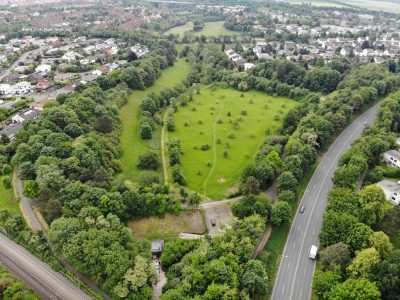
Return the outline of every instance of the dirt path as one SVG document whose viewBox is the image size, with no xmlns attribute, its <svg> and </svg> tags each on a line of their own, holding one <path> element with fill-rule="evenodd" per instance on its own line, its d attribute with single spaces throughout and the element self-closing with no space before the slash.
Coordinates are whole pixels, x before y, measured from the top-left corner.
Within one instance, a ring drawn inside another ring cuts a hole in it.
<svg viewBox="0 0 400 300">
<path fill-rule="evenodd" d="M 272 232 L 272 228 L 270 225 L 266 225 L 265 230 L 262 236 L 260 237 L 259 242 L 256 248 L 254 250 L 251 259 L 253 259 L 257 258 L 260 253 L 262 252 L 266 245 Z"/>
<path fill-rule="evenodd" d="M 216 130 L 217 122 L 224 108 L 224 104 L 223 101 L 219 112 L 215 119 L 213 126 L 213 146 L 212 144 L 213 150 L 213 159 L 212 166 L 203 184 L 204 189 L 203 192 L 204 195 L 207 196 L 207 185 L 208 181 L 212 174 L 215 168 L 216 160 L 216 154 L 217 156 L 216 149 Z"/>
<path fill-rule="evenodd" d="M 164 177 L 164 184 L 168 185 L 168 164 L 166 155 L 165 144 L 167 141 L 166 123 L 168 112 L 168 108 L 164 115 L 163 120 L 163 125 L 161 131 L 161 154 L 162 162 Z"/>
<path fill-rule="evenodd" d="M 166 284 L 167 280 L 166 274 L 165 273 L 160 266 L 160 264 L 155 262 L 153 259 L 153 263 L 156 269 L 159 276 L 159 280 L 156 285 L 153 286 L 152 296 L 152 300 L 159 300 L 162 294 L 162 289 L 165 284 Z"/>
</svg>

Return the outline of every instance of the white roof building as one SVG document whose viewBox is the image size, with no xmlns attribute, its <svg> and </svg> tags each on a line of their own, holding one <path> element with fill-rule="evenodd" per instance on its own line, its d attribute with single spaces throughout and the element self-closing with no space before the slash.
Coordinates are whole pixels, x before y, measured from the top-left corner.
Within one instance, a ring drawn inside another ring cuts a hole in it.
<svg viewBox="0 0 400 300">
<path fill-rule="evenodd" d="M 51 71 L 51 67 L 52 69 L 51 65 L 47 64 L 42 64 L 38 66 L 35 69 L 36 72 L 50 73 Z"/>
<path fill-rule="evenodd" d="M 383 180 L 377 183 L 377 184 L 384 192 L 387 199 L 387 200 L 396 205 L 400 204 L 400 184 L 397 182 L 395 182 L 387 180 Z"/>
</svg>

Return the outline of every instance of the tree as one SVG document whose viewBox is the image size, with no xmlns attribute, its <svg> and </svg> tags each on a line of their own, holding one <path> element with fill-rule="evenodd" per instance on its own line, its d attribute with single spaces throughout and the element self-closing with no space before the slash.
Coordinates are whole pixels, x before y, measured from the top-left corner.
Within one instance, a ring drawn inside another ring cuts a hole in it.
<svg viewBox="0 0 400 300">
<path fill-rule="evenodd" d="M 399 298 L 400 292 L 400 250 L 394 250 L 392 254 L 380 263 L 374 270 L 374 278 L 382 294 L 382 299 L 387 299 L 394 300 Z"/>
<path fill-rule="evenodd" d="M 341 242 L 339 242 L 339 243 L 331 245 L 320 251 L 320 259 L 323 269 L 331 269 L 336 266 L 343 268 L 351 261 L 350 254 L 349 246 Z"/>
<path fill-rule="evenodd" d="M 373 247 L 377 250 L 381 257 L 382 258 L 386 258 L 390 256 L 393 250 L 393 245 L 390 241 L 389 237 L 383 232 L 381 231 L 377 231 L 379 232 L 375 232 L 370 236 L 369 240 L 372 246 Z"/>
<path fill-rule="evenodd" d="M 139 129 L 141 138 L 147 140 L 152 138 L 152 130 L 153 130 L 151 125 L 147 122 L 143 122 L 140 126 L 140 128 Z"/>
<path fill-rule="evenodd" d="M 213 283 L 208 286 L 207 290 L 204 294 L 203 299 L 206 300 L 218 300 L 222 299 L 227 300 L 235 300 L 238 298 L 238 294 L 236 289 L 231 288 L 227 285 L 217 284 Z"/>
<path fill-rule="evenodd" d="M 328 204 L 327 211 L 333 211 L 339 213 L 346 213 L 354 216 L 358 218 L 358 220 L 363 221 L 365 217 L 360 202 L 358 198 L 358 194 L 353 190 L 349 188 L 335 187 L 330 192 L 328 196 Z"/>
<path fill-rule="evenodd" d="M 140 169 L 155 170 L 160 166 L 160 161 L 157 153 L 156 153 L 152 151 L 147 151 L 149 152 L 144 153 L 139 156 L 138 162 L 138 166 Z"/>
<path fill-rule="evenodd" d="M 296 199 L 296 194 L 292 191 L 287 190 L 283 190 L 279 192 L 279 201 L 285 201 L 291 203 L 293 203 Z"/>
<path fill-rule="evenodd" d="M 2 179 L 2 182 L 5 189 L 10 189 L 11 187 L 11 180 L 10 176 L 6 175 L 8 176 L 4 176 Z"/>
<path fill-rule="evenodd" d="M 346 244 L 350 246 L 350 249 L 354 252 L 369 247 L 370 243 L 370 238 L 373 234 L 373 230 L 367 225 L 363 223 L 358 222 L 357 224 L 354 224 L 354 226 L 350 228 L 345 240 Z"/>
<path fill-rule="evenodd" d="M 357 253 L 355 258 L 347 268 L 347 270 L 351 277 L 356 278 L 362 278 L 371 279 L 373 274 L 372 273 L 373 269 L 380 263 L 380 258 L 379 254 L 375 248 L 367 248 Z"/>
<path fill-rule="evenodd" d="M 329 211 L 324 215 L 322 228 L 320 236 L 320 241 L 322 246 L 325 247 L 341 242 L 345 242 L 347 238 L 349 230 L 350 230 L 359 222 L 354 216 L 347 214 L 340 214 L 333 212 Z"/>
<path fill-rule="evenodd" d="M 271 223 L 276 226 L 278 226 L 282 224 L 283 223 L 287 223 L 289 222 L 292 215 L 292 210 L 288 202 L 284 201 L 280 201 L 275 203 L 272 207 L 271 216 Z"/>
<path fill-rule="evenodd" d="M 329 300 L 377 300 L 381 299 L 381 294 L 375 283 L 368 280 L 364 278 L 356 279 L 350 278 L 344 282 L 336 285 L 332 289 L 329 295 Z"/>
<path fill-rule="evenodd" d="M 169 118 L 167 121 L 167 130 L 170 131 L 174 131 L 176 130 L 176 126 L 174 120 L 175 119 Z"/>
<path fill-rule="evenodd" d="M 267 294 L 268 288 L 267 284 L 268 280 L 267 274 L 261 261 L 257 260 L 249 260 L 246 264 L 243 275 L 241 281 L 242 288 L 247 291 L 252 299 L 257 299 L 262 297 Z"/>
<path fill-rule="evenodd" d="M 279 172 L 282 167 L 282 162 L 278 152 L 274 151 L 270 151 L 265 158 L 265 160 L 269 162 L 274 166 L 275 172 Z"/>
<path fill-rule="evenodd" d="M 232 211 L 235 216 L 241 219 L 252 215 L 257 214 L 267 220 L 268 217 L 271 211 L 271 206 L 266 196 L 262 195 L 254 196 L 256 195 L 249 195 L 232 204 Z"/>
<path fill-rule="evenodd" d="M 188 205 L 192 207 L 193 209 L 197 208 L 197 207 L 200 203 L 201 201 L 201 199 L 200 195 L 196 193 L 193 193 L 189 196 L 188 201 Z"/>
<path fill-rule="evenodd" d="M 168 269 L 168 268 L 174 264 L 179 262 L 183 256 L 192 250 L 197 246 L 197 241 L 195 240 L 187 240 L 175 239 L 166 242 L 164 249 L 160 257 L 160 261 L 163 267 Z"/>
<path fill-rule="evenodd" d="M 37 199 L 38 197 L 38 185 L 36 181 L 32 180 L 29 180 L 25 182 L 23 193 L 26 197 L 33 199 Z"/>
<path fill-rule="evenodd" d="M 375 225 L 383 219 L 385 212 L 385 204 L 386 198 L 384 193 L 382 189 L 376 185 L 371 185 L 364 188 L 360 193 L 360 202 L 366 216 L 366 223 L 370 225 Z"/>
<path fill-rule="evenodd" d="M 278 178 L 278 184 L 277 182 L 278 191 L 281 191 L 286 190 L 295 191 L 297 185 L 297 181 L 296 179 L 291 172 L 285 171 L 287 172 L 283 172 Z"/>
<path fill-rule="evenodd" d="M 4 133 L 1 135 L 1 139 L 0 139 L 2 144 L 8 144 L 10 141 L 9 137 L 5 134 Z"/>
<path fill-rule="evenodd" d="M 282 170 L 283 172 L 288 171 L 292 173 L 297 180 L 301 179 L 302 175 L 303 175 L 303 171 L 301 166 L 302 162 L 299 156 L 295 155 L 290 155 L 292 156 L 289 156 L 285 159 Z"/>
<path fill-rule="evenodd" d="M 255 195 L 259 194 L 260 190 L 260 182 L 253 176 L 251 176 L 247 178 L 246 182 L 243 183 L 241 187 L 242 191 L 244 195 Z"/>
<path fill-rule="evenodd" d="M 180 167 L 178 166 L 174 166 L 172 169 L 172 178 L 174 182 L 179 184 L 180 185 L 185 185 L 186 183 L 186 181 L 183 175 Z"/>
<path fill-rule="evenodd" d="M 329 299 L 329 294 L 332 288 L 340 282 L 341 278 L 340 274 L 338 272 L 334 271 L 326 271 L 328 272 L 317 271 L 314 276 L 313 285 L 313 289 L 317 295 L 319 300 L 320 299 Z"/>
</svg>

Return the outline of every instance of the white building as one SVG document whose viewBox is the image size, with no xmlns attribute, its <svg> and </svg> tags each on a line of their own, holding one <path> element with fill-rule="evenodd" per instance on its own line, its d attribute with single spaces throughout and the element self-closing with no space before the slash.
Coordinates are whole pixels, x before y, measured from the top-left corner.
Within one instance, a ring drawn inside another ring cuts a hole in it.
<svg viewBox="0 0 400 300">
<path fill-rule="evenodd" d="M 51 65 L 47 64 L 42 64 L 40 65 L 35 68 L 35 72 L 50 73 L 51 71 L 51 67 L 52 69 Z"/>
<path fill-rule="evenodd" d="M 400 168 L 400 152 L 396 150 L 390 150 L 386 152 L 385 152 L 383 156 L 383 161 L 387 163 L 390 166 Z"/>
<path fill-rule="evenodd" d="M 32 107 L 27 109 L 26 109 L 18 113 L 12 117 L 12 121 L 16 123 L 22 123 L 28 120 L 30 120 L 36 118 L 39 114 L 40 113 L 39 109 Z"/>
<path fill-rule="evenodd" d="M 68 62 L 75 61 L 78 59 L 76 58 L 81 56 L 80 55 L 72 51 L 68 51 L 70 52 L 66 52 L 62 57 L 62 59 L 68 61 Z"/>
<path fill-rule="evenodd" d="M 377 184 L 384 192 L 387 199 L 387 200 L 396 205 L 400 204 L 400 184 L 397 182 L 395 182 L 387 180 L 383 180 L 377 183 Z"/>
<path fill-rule="evenodd" d="M 255 66 L 253 63 L 247 63 L 249 62 L 245 63 L 244 64 L 244 69 L 245 71 L 249 70 Z"/>
</svg>

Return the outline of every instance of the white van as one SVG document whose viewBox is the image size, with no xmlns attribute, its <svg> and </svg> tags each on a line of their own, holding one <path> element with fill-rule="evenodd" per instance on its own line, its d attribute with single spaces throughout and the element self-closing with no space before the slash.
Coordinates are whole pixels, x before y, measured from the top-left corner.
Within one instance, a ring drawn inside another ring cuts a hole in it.
<svg viewBox="0 0 400 300">
<path fill-rule="evenodd" d="M 317 250 L 318 250 L 317 246 L 313 245 L 312 244 L 310 251 L 309 258 L 315 260 L 317 255 Z"/>
</svg>

